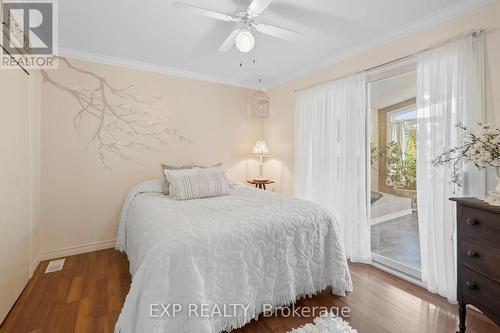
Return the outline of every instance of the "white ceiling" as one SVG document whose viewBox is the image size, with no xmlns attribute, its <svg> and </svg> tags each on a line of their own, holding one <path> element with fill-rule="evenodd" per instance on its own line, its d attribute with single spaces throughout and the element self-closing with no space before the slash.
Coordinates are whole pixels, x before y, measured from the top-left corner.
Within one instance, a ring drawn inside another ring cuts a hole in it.
<svg viewBox="0 0 500 333">
<path fill-rule="evenodd" d="M 259 78 L 263 79 L 263 88 L 270 87 L 311 71 L 331 64 L 345 57 L 396 38 L 416 31 L 471 10 L 492 0 L 275 0 L 256 21 L 275 25 L 302 32 L 303 36 L 299 42 L 288 42 L 255 32 L 256 45 L 253 51 L 244 55 L 234 49 L 226 53 L 216 51 L 233 28 L 233 24 L 195 15 L 174 9 L 170 5 L 173 0 L 64 0 L 59 2 L 59 46 L 61 55 L 173 74 L 211 81 L 251 87 L 257 87 Z M 184 2 L 230 14 L 236 13 L 239 7 L 249 4 L 250 0 L 181 0 Z"/>
<path fill-rule="evenodd" d="M 416 90 L 417 78 L 416 71 L 412 71 L 407 73 L 394 76 L 374 82 L 370 84 L 370 107 L 376 109 L 381 109 L 415 97 L 416 97 Z"/>
</svg>

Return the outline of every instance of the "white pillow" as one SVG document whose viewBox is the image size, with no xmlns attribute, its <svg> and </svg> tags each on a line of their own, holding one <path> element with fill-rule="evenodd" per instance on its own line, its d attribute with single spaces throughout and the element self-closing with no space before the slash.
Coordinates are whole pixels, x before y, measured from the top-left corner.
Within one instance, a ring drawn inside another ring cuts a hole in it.
<svg viewBox="0 0 500 333">
<path fill-rule="evenodd" d="M 224 167 L 222 162 L 219 163 L 209 167 L 207 167 L 196 165 L 197 166 L 194 166 L 199 168 L 199 173 L 217 173 L 221 172 L 225 174 L 225 172 Z M 228 180 L 228 185 L 230 188 L 234 188 L 236 186 L 240 184 L 231 180 L 226 176 L 227 182 Z"/>
<path fill-rule="evenodd" d="M 181 176 L 194 175 L 199 173 L 201 168 L 195 167 L 187 169 L 175 169 L 177 170 L 164 169 L 164 174 L 167 178 L 167 181 L 170 175 L 170 177 L 175 176 Z"/>
<path fill-rule="evenodd" d="M 172 198 L 179 200 L 185 200 L 206 198 L 226 195 L 229 194 L 229 182 L 224 173 L 222 172 L 211 172 L 213 173 L 181 174 L 174 175 L 170 174 L 166 176 L 170 184 L 169 193 Z"/>
<path fill-rule="evenodd" d="M 197 174 L 198 174 L 200 169 L 201 168 L 195 167 L 191 167 L 193 168 L 179 169 L 165 169 L 163 170 L 165 178 L 164 189 L 164 193 L 165 195 L 169 195 L 170 187 L 169 180 L 169 176 L 192 175 Z"/>
<path fill-rule="evenodd" d="M 203 168 L 199 168 L 199 173 L 217 173 L 224 172 L 224 169 L 222 164 L 219 164 L 214 166 Z"/>
<path fill-rule="evenodd" d="M 193 164 L 181 166 L 175 166 L 163 164 L 161 164 L 162 169 L 162 173 L 163 173 L 165 177 L 164 178 L 163 191 L 165 195 L 168 195 L 169 188 L 169 184 L 167 179 L 165 175 L 165 170 L 178 170 L 191 169 L 197 166 L 193 165 Z"/>
</svg>

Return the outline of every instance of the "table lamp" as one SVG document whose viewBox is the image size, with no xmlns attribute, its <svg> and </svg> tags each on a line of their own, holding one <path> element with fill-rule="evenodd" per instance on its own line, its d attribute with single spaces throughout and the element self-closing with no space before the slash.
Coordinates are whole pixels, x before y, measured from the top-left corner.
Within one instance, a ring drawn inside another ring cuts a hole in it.
<svg viewBox="0 0 500 333">
<path fill-rule="evenodd" d="M 260 181 L 265 180 L 263 177 L 263 158 L 267 156 L 271 156 L 269 149 L 265 141 L 261 139 L 259 139 L 254 146 L 252 152 L 251 156 L 255 156 L 259 157 L 260 161 L 259 168 L 259 178 L 255 178 L 255 180 L 259 180 Z"/>
</svg>

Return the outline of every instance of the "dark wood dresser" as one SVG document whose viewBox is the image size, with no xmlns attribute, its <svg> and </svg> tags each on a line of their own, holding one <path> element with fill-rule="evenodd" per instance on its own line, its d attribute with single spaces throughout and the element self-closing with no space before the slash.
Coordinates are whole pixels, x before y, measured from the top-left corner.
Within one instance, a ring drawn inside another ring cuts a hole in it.
<svg viewBox="0 0 500 333">
<path fill-rule="evenodd" d="M 459 304 L 459 332 L 463 333 L 466 329 L 465 323 L 466 305 L 473 305 L 500 326 L 500 207 L 490 205 L 476 198 L 452 198 L 457 204 L 457 296 Z"/>
</svg>

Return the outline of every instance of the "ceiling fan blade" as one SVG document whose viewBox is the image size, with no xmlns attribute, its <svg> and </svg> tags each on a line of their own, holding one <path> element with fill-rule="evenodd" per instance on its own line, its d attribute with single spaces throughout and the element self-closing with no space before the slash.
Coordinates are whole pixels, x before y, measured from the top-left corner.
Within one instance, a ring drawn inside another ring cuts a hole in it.
<svg viewBox="0 0 500 333">
<path fill-rule="evenodd" d="M 238 34 L 240 31 L 240 29 L 236 29 L 229 35 L 221 45 L 218 50 L 220 52 L 225 52 L 230 50 L 235 44 L 236 38 Z"/>
<path fill-rule="evenodd" d="M 171 5 L 172 7 L 187 11 L 188 12 L 198 15 L 208 17 L 215 19 L 230 22 L 234 22 L 238 20 L 235 17 L 222 13 L 207 9 L 180 2 L 173 2 Z"/>
<path fill-rule="evenodd" d="M 259 15 L 271 4 L 272 0 L 253 0 L 248 9 L 254 14 Z"/>
<path fill-rule="evenodd" d="M 254 24 L 253 27 L 258 31 L 265 34 L 282 39 L 284 39 L 290 41 L 295 41 L 299 39 L 302 34 L 301 33 L 286 29 L 271 25 L 265 24 Z"/>
</svg>

